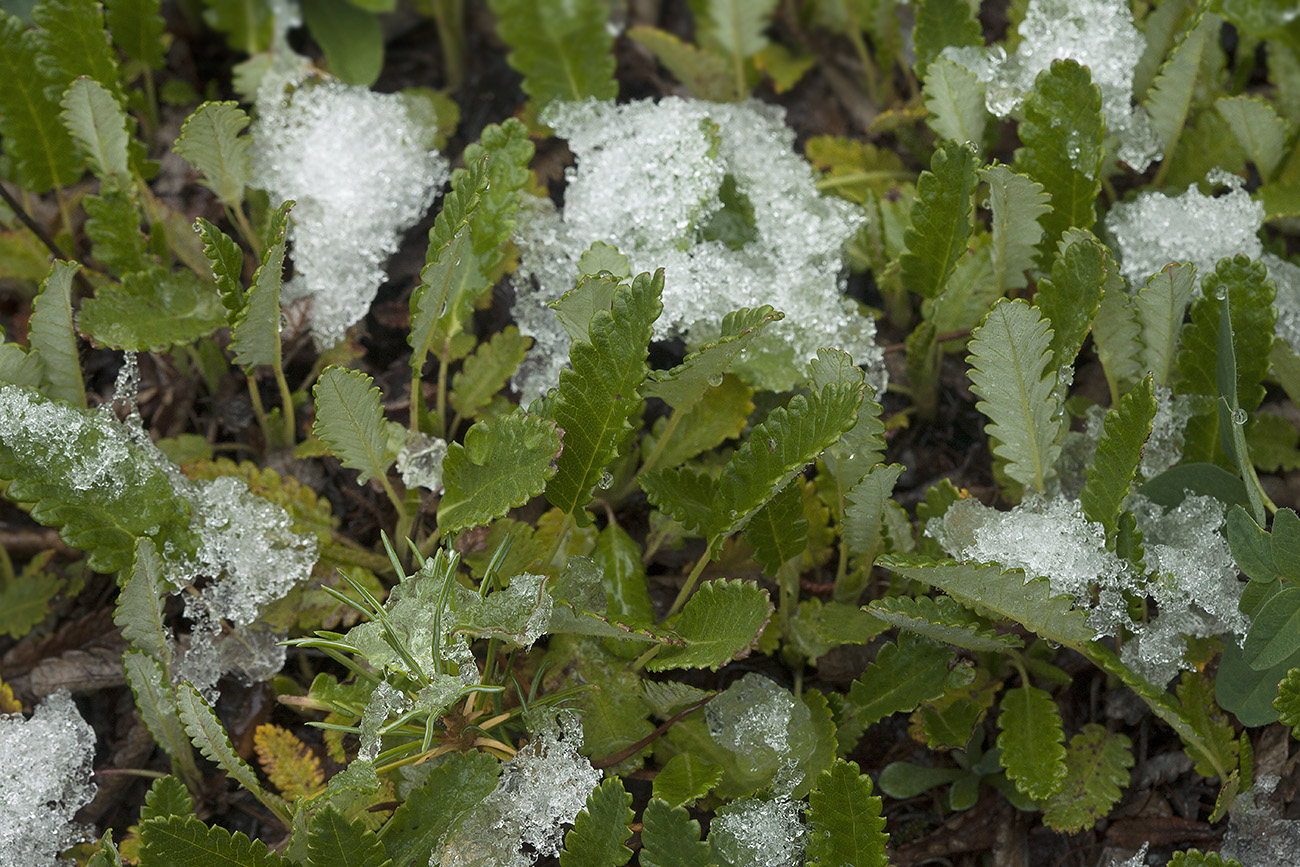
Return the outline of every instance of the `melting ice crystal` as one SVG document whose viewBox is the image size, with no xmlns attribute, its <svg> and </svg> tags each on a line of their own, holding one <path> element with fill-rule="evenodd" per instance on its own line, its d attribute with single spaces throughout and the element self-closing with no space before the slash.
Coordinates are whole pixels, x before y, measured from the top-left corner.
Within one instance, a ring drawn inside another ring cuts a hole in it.
<svg viewBox="0 0 1300 867">
<path fill-rule="evenodd" d="M 800 864 L 804 846 L 804 827 L 801 821 L 801 804 L 785 796 L 770 799 L 754 798 L 738 800 L 719 809 L 710 826 L 709 841 L 716 851 L 722 854 L 731 864 L 758 867 L 796 867 Z"/>
<path fill-rule="evenodd" d="M 39 867 L 59 863 L 58 856 L 61 851 L 91 836 L 74 824 L 74 813 L 93 798 L 96 788 L 92 778 L 95 740 L 94 730 L 83 720 L 66 689 L 46 697 L 29 720 L 20 715 L 0 716 L 0 864 Z"/>
<path fill-rule="evenodd" d="M 818 195 L 808 163 L 793 152 L 794 132 L 785 125 L 782 109 L 754 102 L 732 105 L 674 98 L 621 105 L 594 101 L 552 105 L 545 118 L 575 153 L 578 165 L 569 171 L 563 213 L 557 213 L 547 200 L 528 203 L 516 227 L 522 262 L 513 279 L 517 294 L 514 314 L 521 331 L 534 337 L 535 345 L 515 381 L 527 403 L 555 385 L 568 353 L 569 338 L 547 305 L 575 286 L 580 256 L 597 240 L 614 246 L 630 260 L 633 274 L 665 268 L 664 310 L 655 327 L 655 339 L 682 337 L 693 345 L 717 338 L 723 316 L 736 309 L 770 304 L 787 316 L 766 329 L 747 357 L 765 387 L 791 388 L 819 347 L 840 346 L 868 368 L 868 381 L 882 389 L 885 375 L 873 323 L 843 297 L 842 248 L 864 219 L 849 203 Z M 752 208 L 751 237 L 723 236 L 711 230 L 720 214 L 736 226 Z"/>
</svg>

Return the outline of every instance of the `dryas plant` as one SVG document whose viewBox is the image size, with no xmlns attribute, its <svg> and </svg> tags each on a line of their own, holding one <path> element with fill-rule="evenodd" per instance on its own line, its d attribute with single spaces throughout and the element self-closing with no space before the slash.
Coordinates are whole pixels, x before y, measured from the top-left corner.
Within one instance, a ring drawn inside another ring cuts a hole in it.
<svg viewBox="0 0 1300 867">
<path fill-rule="evenodd" d="M 291 359 L 306 346 L 284 340 L 283 279 L 299 204 L 257 193 L 248 112 L 232 101 L 195 107 L 174 146 L 213 194 L 212 219 L 188 220 L 150 189 L 163 26 L 156 2 L 44 0 L 27 23 L 0 12 L 0 123 L 8 181 L 59 206 L 60 228 L 47 233 L 14 198 L 5 244 L 46 249 L 24 345 L 0 341 L 0 470 L 5 496 L 59 533 L 90 570 L 116 575 L 126 683 L 174 774 L 156 781 L 122 850 L 105 833 L 89 863 L 301 865 L 520 864 L 551 854 L 564 866 L 659 865 L 887 864 L 883 802 L 947 785 L 946 808 L 970 809 L 986 785 L 1063 833 L 1090 829 L 1121 800 L 1135 756 L 1125 733 L 1063 717 L 1052 689 L 1069 683 L 1062 647 L 1134 692 L 1181 741 L 1198 774 L 1218 780 L 1217 821 L 1253 786 L 1253 741 L 1232 725 L 1300 724 L 1300 521 L 1270 500 L 1258 472 L 1300 463 L 1294 428 L 1262 410 L 1269 386 L 1300 395 L 1300 360 L 1278 330 L 1282 273 L 1249 248 L 1198 267 L 1185 261 L 1126 282 L 1120 265 L 1137 258 L 1119 221 L 1098 221 L 1140 177 L 1113 156 L 1135 152 L 1148 122 L 1158 189 L 1202 181 L 1209 166 L 1191 151 L 1211 137 L 1214 168 L 1254 173 L 1273 252 L 1283 252 L 1296 206 L 1295 68 L 1277 60 L 1277 104 L 1244 94 L 1245 76 L 1227 80 L 1218 34 L 1225 20 L 1294 63 L 1295 40 L 1266 16 L 1166 0 L 1147 16 L 1144 53 L 1126 85 L 1147 121 L 1113 109 L 1113 81 L 1069 58 L 1037 71 L 1009 109 L 1021 147 L 997 155 L 990 94 L 1019 85 L 979 66 L 982 33 L 965 0 L 919 2 L 910 69 L 891 4 L 807 3 L 805 24 L 846 37 L 862 59 L 861 88 L 883 104 L 918 87 L 922 106 L 887 119 L 925 166 L 863 142 L 820 136 L 806 146 L 821 189 L 860 205 L 866 218 L 846 257 L 874 276 L 888 320 L 905 334 L 906 385 L 875 395 L 852 357 L 830 346 L 809 360 L 792 392 L 757 391 L 741 361 L 781 312 L 782 298 L 730 312 L 709 338 L 661 369 L 647 363 L 668 273 L 639 273 L 608 243 L 586 250 L 573 289 L 550 305 L 571 344 L 556 387 L 524 408 L 501 396 L 529 347 L 515 327 L 482 334 L 474 313 L 518 260 L 512 242 L 546 105 L 618 95 L 606 3 L 491 2 L 530 105 L 468 146 L 443 198 L 409 305 L 409 401 L 402 425 L 351 341 L 322 350 L 291 386 Z M 226 379 L 245 387 L 258 428 L 244 448 L 341 465 L 386 502 L 383 554 L 349 539 L 324 499 L 286 475 L 212 458 L 214 444 L 192 435 L 153 444 L 136 416 L 130 376 L 117 389 L 128 419 L 90 406 L 79 336 L 108 349 L 163 357 L 215 394 Z M 696 45 L 645 25 L 630 33 L 698 98 L 743 100 L 762 79 L 788 89 L 820 61 L 772 38 L 775 1 L 698 0 Z M 928 488 L 913 517 L 892 497 L 907 468 L 888 461 L 887 429 L 938 415 L 946 356 L 964 357 L 1006 510 L 995 513 L 946 481 Z M 252 646 L 269 638 L 299 649 L 301 670 L 276 680 L 284 717 L 320 729 L 259 728 L 255 767 L 235 749 L 191 660 L 194 645 Z M 374 81 L 378 5 L 331 0 L 306 16 L 332 72 L 350 84 Z M 34 559 L 17 574 L 4 556 L 0 624 L 14 637 L 33 629 L 75 580 Z M 209 792 L 196 750 L 258 801 L 284 846 L 232 834 L 193 815 Z M 252 58 L 248 79 L 287 59 L 283 21 L 209 1 L 206 18 Z M 220 534 L 223 520 L 261 523 L 263 551 L 302 553 L 302 584 L 267 589 Z M 877 785 L 851 760 L 869 728 L 899 713 L 932 757 L 879 768 Z M 699 242 L 755 243 L 754 214 L 734 188 Z M 843 690 L 818 678 L 819 659 L 857 644 L 873 659 Z M 1058 559 L 1037 559 L 1030 527 L 1046 515 L 1080 529 Z M 458 66 L 460 4 L 432 2 L 451 81 Z M 1176 555 L 1230 548 L 1219 574 L 1191 582 Z M 1110 406 L 1071 393 L 1077 369 L 1095 356 Z M 175 593 L 195 598 L 189 648 L 175 641 Z M 673 589 L 657 608 L 647 567 L 668 563 Z M 1193 513 L 1225 524 L 1187 542 L 1177 524 Z M 731 666 L 744 659 L 791 685 Z M 1179 444 L 1150 467 L 1161 437 Z M 1036 25 L 1036 3 L 1015 24 Z"/>
</svg>

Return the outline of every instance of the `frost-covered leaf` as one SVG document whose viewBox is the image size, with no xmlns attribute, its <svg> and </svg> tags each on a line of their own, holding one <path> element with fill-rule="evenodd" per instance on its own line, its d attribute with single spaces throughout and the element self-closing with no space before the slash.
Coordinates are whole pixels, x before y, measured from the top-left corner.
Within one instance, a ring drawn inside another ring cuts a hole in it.
<svg viewBox="0 0 1300 867">
<path fill-rule="evenodd" d="M 642 442 L 642 453 L 647 458 L 658 450 L 655 466 L 676 467 L 696 456 L 722 444 L 725 440 L 740 438 L 754 409 L 754 390 L 734 375 L 726 375 L 720 384 L 707 392 L 707 399 L 698 401 L 681 414 L 675 427 L 668 431 L 669 417 L 657 421 Z M 666 436 L 667 440 L 660 450 L 659 441 Z"/>
<path fill-rule="evenodd" d="M 494 419 L 479 421 L 466 432 L 463 444 L 451 443 L 443 462 L 443 480 L 445 491 L 438 508 L 438 524 L 444 534 L 453 533 L 465 528 L 486 524 L 541 493 L 556 471 L 556 463 L 563 447 L 554 423 L 540 417 L 517 411 Z"/>
<path fill-rule="evenodd" d="M 1152 374 L 1156 385 L 1169 386 L 1172 380 L 1182 329 L 1196 274 L 1195 267 L 1189 263 L 1169 265 L 1148 279 L 1145 285 L 1134 296 L 1133 307 L 1140 332 L 1142 366 Z"/>
<path fill-rule="evenodd" d="M 1049 797 L 1043 806 L 1045 823 L 1055 830 L 1073 834 L 1093 827 L 1097 819 L 1108 814 L 1121 797 L 1121 789 L 1129 784 L 1129 770 L 1134 762 L 1129 738 L 1122 734 L 1107 732 L 1104 727 L 1090 722 L 1070 740 L 1066 760 L 1066 777 L 1060 789 Z"/>
<path fill-rule="evenodd" d="M 904 287 L 924 298 L 934 298 L 939 295 L 959 260 L 966 251 L 972 225 L 972 197 L 976 183 L 974 156 L 969 147 L 956 141 L 947 141 L 937 148 L 932 158 L 930 171 L 922 172 L 917 183 L 917 196 L 912 205 L 911 216 L 912 227 L 905 234 L 906 252 L 900 258 L 900 275 Z"/>
<path fill-rule="evenodd" d="M 1118 406 L 1108 412 L 1094 458 L 1087 468 L 1086 482 L 1079 496 L 1085 517 L 1104 526 L 1108 540 L 1113 541 L 1118 530 L 1120 516 L 1141 459 L 1143 447 L 1151 432 L 1156 406 L 1151 377 L 1146 377 L 1136 389 L 1123 397 Z"/>
<path fill-rule="evenodd" d="M 872 794 L 871 779 L 861 773 L 857 764 L 840 759 L 818 777 L 817 786 L 809 795 L 809 806 L 806 816 L 809 837 L 805 854 L 807 867 L 888 867 L 887 847 L 889 836 L 885 831 L 885 820 L 881 815 L 882 803 L 880 797 Z"/>
<path fill-rule="evenodd" d="M 687 356 L 682 363 L 667 371 L 653 371 L 642 385 L 640 391 L 643 396 L 660 398 L 675 409 L 685 410 L 695 405 L 728 370 L 733 359 L 740 354 L 767 324 L 785 318 L 767 305 L 753 309 L 741 309 L 728 314 L 722 320 L 720 339 L 704 345 Z"/>
<path fill-rule="evenodd" d="M 164 597 L 174 588 L 164 585 L 163 562 L 153 541 L 142 537 L 136 543 L 134 564 L 119 594 L 114 614 L 114 622 L 122 631 L 122 636 L 133 648 L 144 652 L 165 666 L 171 665 L 172 652 L 168 631 L 165 626 Z"/>
<path fill-rule="evenodd" d="M 1032 686 L 1025 685 L 1008 690 L 1002 699 L 998 725 L 1000 732 L 997 743 L 1007 776 L 1015 782 L 1017 789 L 1035 800 L 1042 800 L 1060 790 L 1067 773 L 1066 752 L 1059 710 L 1049 693 Z"/>
<path fill-rule="evenodd" d="M 627 37 L 651 50 L 659 62 L 696 98 L 722 102 L 734 95 L 734 75 L 725 58 L 719 54 L 683 41 L 673 34 L 657 28 L 640 25 L 627 29 Z"/>
<path fill-rule="evenodd" d="M 221 827 L 210 827 L 192 815 L 153 819 L 140 825 L 140 867 L 176 867 L 180 865 L 199 865 L 220 864 L 224 867 L 293 867 L 293 862 L 269 849 L 264 841 L 248 839 L 242 832 L 233 834 Z"/>
<path fill-rule="evenodd" d="M 396 459 L 394 451 L 389 447 L 388 432 L 380 402 L 380 390 L 373 385 L 373 379 L 362 372 L 331 365 L 321 375 L 313 390 L 316 408 L 316 419 L 312 430 L 329 448 L 345 467 L 359 471 L 358 482 L 363 483 L 372 478 L 383 478 Z"/>
<path fill-rule="evenodd" d="M 1040 219 L 1051 210 L 1050 197 L 1038 182 L 1000 163 L 980 170 L 980 178 L 988 184 L 992 234 L 991 259 L 996 282 L 1001 292 L 1022 288 L 1026 285 L 1025 271 L 1033 267 L 1037 247 L 1043 235 Z"/>
<path fill-rule="evenodd" d="M 1047 479 L 1060 452 L 1058 437 L 1062 395 L 1057 393 L 1054 360 L 1051 353 L 1052 332 L 1049 324 L 1036 309 L 1020 300 L 1004 301 L 997 302 L 974 334 L 968 348 L 972 389 L 982 400 L 976 406 L 990 421 L 985 430 L 994 442 L 993 451 L 1007 462 L 1005 473 L 1020 483 L 1045 492 Z"/>
<path fill-rule="evenodd" d="M 315 796 L 326 787 L 318 756 L 290 731 L 280 726 L 267 723 L 258 726 L 254 733 L 254 746 L 259 764 L 269 780 L 284 797 L 291 802 Z"/>
<path fill-rule="evenodd" d="M 850 687 L 846 709 L 861 727 L 869 726 L 895 713 L 912 711 L 922 702 L 938 698 L 946 689 L 952 652 L 946 645 L 908 632 L 900 633 L 897 643 L 889 643 L 882 646 L 876 658 Z"/>
<path fill-rule="evenodd" d="M 664 280 L 662 270 L 654 275 L 642 274 L 615 292 L 611 311 L 597 312 L 589 328 L 590 341 L 574 341 L 570 353 L 572 368 L 562 371 L 550 414 L 563 432 L 563 450 L 557 462 L 558 470 L 546 487 L 547 501 L 584 524 L 591 522 L 585 511 L 593 488 L 632 430 L 630 420 L 638 407 L 637 390 L 647 374 L 646 360 L 652 325 L 662 309 L 660 301 Z"/>
<path fill-rule="evenodd" d="M 923 93 L 926 107 L 930 113 L 927 122 L 939 138 L 973 145 L 977 151 L 981 150 L 986 124 L 989 116 L 985 103 L 985 86 L 973 73 L 945 57 L 937 57 L 930 65 L 926 73 Z"/>
<path fill-rule="evenodd" d="M 1077 646 L 1089 644 L 1096 633 L 1087 624 L 1086 614 L 1073 608 L 1069 597 L 1052 595 L 1047 580 L 1041 579 L 1025 580 L 1024 574 L 1018 570 L 1004 570 L 996 564 L 961 563 L 944 560 L 935 560 L 909 555 L 890 554 L 880 559 L 879 564 L 902 576 L 937 588 L 978 612 L 989 612 L 995 618 L 1015 621 L 1048 640 Z"/>
<path fill-rule="evenodd" d="M 975 651 L 1002 651 L 1023 646 L 1023 641 L 1016 635 L 998 633 L 983 619 L 948 596 L 928 597 L 891 596 L 872 601 L 864 610 L 885 623 L 943 642 Z"/>
<path fill-rule="evenodd" d="M 382 844 L 372 831 L 360 820 L 350 821 L 331 804 L 327 804 L 312 815 L 307 842 L 307 853 L 306 867 L 392 867 L 393 862 L 389 859 Z"/>
<path fill-rule="evenodd" d="M 519 333 L 518 329 L 512 325 L 495 334 L 487 341 L 480 343 L 473 354 L 468 357 L 453 378 L 449 402 L 455 412 L 466 418 L 474 418 L 506 384 L 522 362 L 532 339 Z"/>
<path fill-rule="evenodd" d="M 46 94 L 46 80 L 37 67 L 37 32 L 26 28 L 21 20 L 0 9 L 0 76 L 6 83 L 0 90 L 0 133 L 4 140 L 5 153 L 21 186 L 30 192 L 43 193 L 52 187 L 69 185 L 79 177 L 82 165 L 75 145 L 59 119 L 57 96 L 51 97 Z"/>
<path fill-rule="evenodd" d="M 653 798 L 662 800 L 674 807 L 681 805 L 691 806 L 721 782 L 723 775 L 722 768 L 693 753 L 685 752 L 673 756 L 656 775 L 653 784 Z"/>
<path fill-rule="evenodd" d="M 66 401 L 74 406 L 84 408 L 87 404 L 79 357 L 72 305 L 72 279 L 81 266 L 75 263 L 55 261 L 38 294 L 32 301 L 32 311 L 29 321 L 29 341 L 31 348 L 38 352 L 42 367 L 42 377 L 46 385 L 45 392 L 49 397 Z"/>
<path fill-rule="evenodd" d="M 1051 210 L 1040 219 L 1046 235 L 1039 248 L 1046 255 L 1051 255 L 1065 230 L 1072 227 L 1090 229 L 1095 221 L 1094 203 L 1100 188 L 1100 175 L 1104 149 L 1102 144 L 1105 122 L 1101 112 L 1101 91 L 1092 83 L 1088 68 L 1071 60 L 1057 60 L 1037 77 L 1033 91 L 1024 104 L 1024 120 L 1018 129 L 1023 146 L 1015 151 L 1015 167 L 1040 183 L 1050 196 Z"/>
<path fill-rule="evenodd" d="M 1046 315 L 1052 330 L 1051 350 L 1058 369 L 1071 368 L 1098 311 L 1108 271 L 1114 274 L 1115 268 L 1106 250 L 1091 233 L 1083 230 L 1072 230 L 1063 237 L 1061 250 L 1053 263 L 1050 277 L 1039 280 L 1033 304 Z"/>
<path fill-rule="evenodd" d="M 129 59 L 138 61 L 152 69 L 161 69 L 164 64 L 164 43 L 162 37 L 165 24 L 161 14 L 161 0 L 105 0 L 105 19 L 114 43 Z"/>
<path fill-rule="evenodd" d="M 183 125 L 173 150 L 189 162 L 202 176 L 201 182 L 214 192 L 221 202 L 229 207 L 238 208 L 242 203 L 245 187 L 253 176 L 250 152 L 252 137 L 239 135 L 250 124 L 249 116 L 234 102 L 206 102 L 193 112 Z"/>
<path fill-rule="evenodd" d="M 82 203 L 88 218 L 85 227 L 86 236 L 92 241 L 91 255 L 111 271 L 119 275 L 146 270 L 157 265 L 159 260 L 147 250 L 147 240 L 140 230 L 141 217 L 135 199 L 128 192 L 110 188 L 101 188 L 101 196 L 85 196 Z"/>
<path fill-rule="evenodd" d="M 453 753 L 430 772 L 423 783 L 411 791 L 380 832 L 380 837 L 394 865 L 426 864 L 440 841 L 457 823 L 461 816 L 477 807 L 495 788 L 501 763 L 486 753 L 476 752 Z"/>
<path fill-rule="evenodd" d="M 913 35 L 916 58 L 916 71 L 918 76 L 931 74 L 932 63 L 944 48 L 951 46 L 983 46 L 983 37 L 979 23 L 975 19 L 969 4 L 963 6 L 963 0 L 921 0 L 916 9 L 916 23 Z"/>
<path fill-rule="evenodd" d="M 872 558 L 878 551 L 882 537 L 881 528 L 887 504 L 899 477 L 905 468 L 902 464 L 881 464 L 872 468 L 845 496 L 845 510 L 842 526 L 843 539 L 852 552 Z"/>
<path fill-rule="evenodd" d="M 124 670 L 142 719 L 154 740 L 173 761 L 173 766 L 189 779 L 198 780 L 199 776 L 189 737 L 179 716 L 175 691 L 170 682 L 170 678 L 161 663 L 140 650 L 128 650 L 123 657 Z"/>
<path fill-rule="evenodd" d="M 719 580 L 703 583 L 688 600 L 680 614 L 667 623 L 684 642 L 684 646 L 664 646 L 655 658 L 646 663 L 649 671 L 662 671 L 684 668 L 708 668 L 714 671 L 731 661 L 745 658 L 753 648 L 772 614 L 773 605 L 766 591 L 749 582 L 738 580 L 727 581 Z"/>
<path fill-rule="evenodd" d="M 1249 159 L 1254 162 L 1262 178 L 1266 181 L 1270 179 L 1285 155 L 1288 134 L 1287 123 L 1277 113 L 1273 106 L 1257 98 L 1245 96 L 1235 96 L 1220 98 L 1215 104 L 1216 109 L 1229 125 Z"/>
<path fill-rule="evenodd" d="M 37 64 L 47 80 L 47 94 L 56 99 L 80 76 L 88 76 L 120 96 L 117 61 L 104 25 L 103 8 L 97 0 L 44 0 L 32 8 L 32 18 L 39 26 L 36 35 L 39 50 Z"/>
<path fill-rule="evenodd" d="M 631 832 L 629 828 L 634 816 L 630 806 L 632 798 L 624 789 L 619 777 L 611 777 L 592 790 L 587 799 L 586 806 L 574 820 L 573 827 L 565 837 L 565 846 L 559 857 L 561 867 L 620 867 L 629 861 L 633 852 L 624 845 Z"/>
<path fill-rule="evenodd" d="M 644 812 L 641 838 L 642 846 L 639 862 L 643 867 L 711 867 L 711 852 L 709 844 L 700 840 L 700 824 L 690 817 L 686 807 L 672 806 L 660 798 L 652 798 Z"/>
<path fill-rule="evenodd" d="M 609 8 L 599 0 L 490 0 L 489 4 L 498 21 L 497 33 L 510 49 L 506 62 L 523 76 L 521 88 L 529 97 L 536 113 L 554 100 L 579 101 L 589 98 L 608 99 L 616 98 L 618 88 L 614 76 L 613 35 L 608 26 Z"/>
<path fill-rule="evenodd" d="M 92 78 L 78 78 L 60 100 L 62 122 L 87 158 L 93 173 L 102 181 L 114 183 L 120 188 L 126 188 L 131 181 L 128 159 L 128 144 L 127 119 L 125 113 L 110 91 Z"/>
<path fill-rule="evenodd" d="M 181 720 L 192 742 L 206 758 L 219 766 L 232 778 L 266 805 L 282 816 L 287 814 L 287 807 L 281 799 L 264 791 L 255 772 L 235 751 L 226 731 L 210 705 L 190 683 L 183 683 L 176 688 L 176 698 Z"/>
<path fill-rule="evenodd" d="M 689 532 L 695 535 L 704 535 L 713 517 L 716 483 L 710 475 L 687 468 L 676 468 L 641 474 L 638 480 L 650 503 L 662 512 L 680 523 Z"/>
<path fill-rule="evenodd" d="M 754 559 L 763 569 L 766 575 L 775 577 L 783 564 L 803 553 L 807 545 L 809 523 L 804 517 L 801 490 L 797 483 L 791 482 L 780 492 L 771 498 L 755 515 L 746 528 L 744 539 L 754 550 Z"/>
<path fill-rule="evenodd" d="M 1285 678 L 1277 684 L 1277 696 L 1273 702 L 1273 706 L 1279 713 L 1278 721 L 1284 725 L 1292 727 L 1294 737 L 1300 739 L 1300 668 L 1288 670 Z"/>
<path fill-rule="evenodd" d="M 1217 41 L 1221 22 L 1218 16 L 1204 13 L 1202 5 L 1188 21 L 1186 30 L 1164 64 L 1147 94 L 1145 106 L 1151 117 L 1152 128 L 1164 148 L 1166 160 L 1173 154 L 1194 99 L 1199 72 L 1207 48 Z"/>
<path fill-rule="evenodd" d="M 191 270 L 172 271 L 156 265 L 147 270 L 126 274 L 120 284 L 108 283 L 100 286 L 95 296 L 84 301 L 78 315 L 78 327 L 99 343 L 118 349 L 158 352 L 189 343 L 209 334 L 226 321 L 219 297 L 210 285 L 203 284 Z"/>
<path fill-rule="evenodd" d="M 262 260 L 254 275 L 253 282 L 231 324 L 231 349 L 235 354 L 234 363 L 243 366 L 248 373 L 256 365 L 268 365 L 278 369 L 281 361 L 280 326 L 281 320 L 280 299 L 289 211 L 294 205 L 293 201 L 283 203 L 270 215 Z"/>
</svg>

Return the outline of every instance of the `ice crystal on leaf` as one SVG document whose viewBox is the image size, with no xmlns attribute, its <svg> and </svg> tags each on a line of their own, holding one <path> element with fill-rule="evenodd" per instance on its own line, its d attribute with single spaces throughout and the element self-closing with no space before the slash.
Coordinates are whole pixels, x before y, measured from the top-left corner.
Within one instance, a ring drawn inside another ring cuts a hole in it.
<svg viewBox="0 0 1300 867">
<path fill-rule="evenodd" d="M 1144 445 L 1138 470 L 1143 479 L 1150 480 L 1181 461 L 1186 425 L 1193 414 L 1197 398 L 1191 395 L 1175 395 L 1168 386 L 1155 385 L 1154 392 L 1156 411 L 1152 425 L 1152 432 Z M 1084 412 L 1082 430 L 1067 432 L 1062 444 L 1062 453 L 1056 464 L 1057 472 L 1058 493 L 1066 497 L 1077 497 L 1084 484 L 1086 471 L 1091 464 L 1103 430 L 1106 408 L 1095 404 Z"/>
<path fill-rule="evenodd" d="M 75 812 L 92 799 L 97 787 L 92 778 L 95 738 L 94 730 L 81 717 L 67 690 L 59 690 L 45 699 L 29 720 L 20 715 L 0 716 L 0 864 L 39 867 L 59 863 L 58 853 L 90 836 L 73 822 Z"/>
<path fill-rule="evenodd" d="M 750 673 L 731 685 L 705 707 L 706 720 L 713 740 L 733 752 L 750 773 L 757 775 L 776 773 L 772 787 L 780 793 L 788 793 L 801 782 L 803 774 L 797 767 L 798 760 L 808 752 L 807 735 L 812 715 L 806 705 L 795 700 L 789 691 L 762 675 Z"/>
<path fill-rule="evenodd" d="M 588 796 L 602 776 L 578 750 L 581 745 L 581 724 L 574 714 L 563 710 L 556 720 L 547 720 L 539 726 L 532 740 L 504 765 L 496 788 L 444 842 L 429 863 L 434 867 L 479 867 L 488 863 L 504 867 L 532 867 L 538 857 L 558 855 L 565 829 L 585 806 Z"/>
<path fill-rule="evenodd" d="M 823 345 L 836 345 L 867 365 L 871 384 L 883 388 L 884 374 L 873 321 L 861 315 L 843 294 L 843 246 L 863 221 L 847 202 L 818 195 L 808 163 L 792 151 L 794 132 L 785 125 L 782 109 L 757 103 L 726 104 L 671 98 L 620 105 L 609 102 L 556 103 L 544 118 L 574 151 L 578 165 L 569 171 L 563 211 L 558 213 L 547 202 L 535 200 L 522 212 L 516 234 L 523 256 L 514 280 L 518 296 L 514 312 L 521 331 L 534 337 L 535 346 L 516 381 L 528 402 L 556 384 L 570 338 L 546 305 L 574 287 L 580 258 L 596 241 L 615 246 L 629 261 L 632 274 L 665 268 L 664 310 L 655 325 L 655 340 L 681 337 L 694 346 L 718 338 L 723 317 L 734 310 L 770 304 L 786 315 L 760 335 L 739 367 L 762 387 L 784 389 L 797 384 L 808 359 Z"/>
<path fill-rule="evenodd" d="M 332 82 L 313 84 L 289 81 L 298 87 L 287 93 L 280 78 L 269 76 L 258 96 L 259 114 L 252 127 L 254 182 L 266 190 L 273 202 L 296 200 L 290 232 L 295 276 L 284 286 L 282 298 L 286 304 L 300 298 L 311 298 L 311 320 L 317 344 L 328 347 L 342 340 L 348 328 L 364 317 L 386 275 L 382 264 L 397 248 L 401 233 L 421 218 L 448 177 L 448 162 L 427 145 L 429 132 L 418 123 L 401 95 L 381 94 Z"/>
<path fill-rule="evenodd" d="M 970 71 L 987 84 L 986 105 L 991 112 L 1003 118 L 1016 109 L 1031 90 L 1039 73 L 1049 68 L 1053 60 L 1070 58 L 1090 68 L 1092 80 L 1101 90 L 1108 131 L 1119 138 L 1117 156 L 1136 171 L 1142 172 L 1161 151 L 1146 110 L 1133 105 L 1133 73 L 1146 47 L 1146 39 L 1134 24 L 1129 2 L 1117 0 L 1031 0 L 1018 30 L 1020 41 L 1015 54 L 1008 56 L 1000 45 L 987 49 L 953 46 L 944 50 L 942 54 Z"/>
<path fill-rule="evenodd" d="M 1241 179 L 1223 172 L 1212 172 L 1208 180 L 1213 184 L 1229 186 L 1228 192 L 1218 196 L 1205 196 L 1193 184 L 1184 192 L 1174 196 L 1152 191 L 1141 193 L 1132 200 L 1114 205 L 1106 216 L 1105 225 L 1113 239 L 1121 261 L 1121 273 L 1132 285 L 1140 285 L 1171 262 L 1192 262 L 1200 274 L 1213 273 L 1220 258 L 1243 254 L 1258 259 L 1263 248 L 1257 236 L 1265 215 L 1264 207 L 1243 190 Z"/>
<path fill-rule="evenodd" d="M 709 842 L 728 864 L 758 867 L 796 867 L 801 863 L 805 830 L 801 820 L 801 804 L 784 797 L 771 799 L 752 798 L 735 801 L 719 809 L 710 826 Z"/>
<path fill-rule="evenodd" d="M 1260 774 L 1251 790 L 1241 795 L 1231 812 L 1228 830 L 1224 837 L 1220 854 L 1224 859 L 1235 858 L 1244 865 L 1282 865 L 1294 862 L 1296 852 L 1300 847 L 1300 820 L 1282 818 L 1273 793 L 1281 779 L 1277 776 Z"/>
<path fill-rule="evenodd" d="M 444 440 L 413 432 L 399 450 L 396 460 L 396 466 L 401 476 L 403 483 L 407 488 L 422 487 L 434 492 L 442 491 L 442 464 L 447 452 L 447 444 Z"/>
<path fill-rule="evenodd" d="M 1293 352 L 1300 353 L 1300 267 L 1272 254 L 1264 254 L 1261 258 L 1268 270 L 1268 277 L 1276 283 L 1277 294 L 1274 302 L 1277 312 L 1276 334 L 1290 345 Z"/>
</svg>

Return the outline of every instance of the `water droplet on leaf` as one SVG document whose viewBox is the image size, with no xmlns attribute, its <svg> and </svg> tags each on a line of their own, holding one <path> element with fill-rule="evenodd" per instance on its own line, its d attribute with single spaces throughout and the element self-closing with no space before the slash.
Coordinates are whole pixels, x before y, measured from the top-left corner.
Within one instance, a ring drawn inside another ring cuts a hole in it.
<svg viewBox="0 0 1300 867">
<path fill-rule="evenodd" d="M 611 473 L 605 470 L 600 477 L 596 485 L 602 490 L 607 490 L 613 485 L 613 477 Z"/>
</svg>

